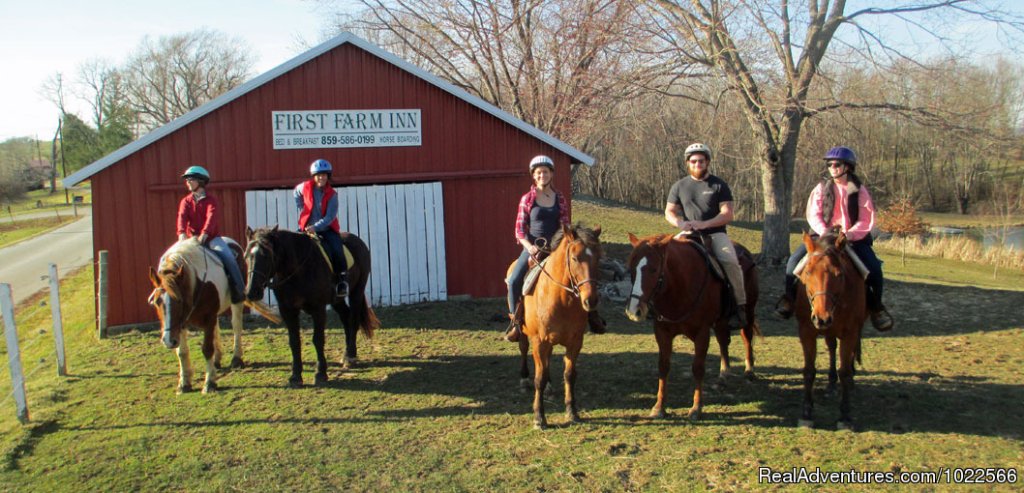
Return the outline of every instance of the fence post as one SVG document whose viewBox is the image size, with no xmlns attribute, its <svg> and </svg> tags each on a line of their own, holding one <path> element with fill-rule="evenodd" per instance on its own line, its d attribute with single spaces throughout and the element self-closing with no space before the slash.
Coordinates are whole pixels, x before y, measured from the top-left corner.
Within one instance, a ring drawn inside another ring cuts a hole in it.
<svg viewBox="0 0 1024 493">
<path fill-rule="evenodd" d="M 17 418 L 22 423 L 28 423 L 29 416 L 24 386 L 24 377 L 20 360 L 20 353 L 18 345 L 17 332 L 14 319 L 12 294 L 10 284 L 0 282 L 0 309 L 3 319 L 11 377 L 12 389 L 17 408 Z"/>
<path fill-rule="evenodd" d="M 50 282 L 50 301 L 56 349 L 58 376 L 67 376 L 67 369 L 65 355 L 65 348 L 62 323 L 62 318 L 60 304 L 58 271 L 55 263 L 49 264 Z"/>
<path fill-rule="evenodd" d="M 98 308 L 97 312 L 98 320 L 98 336 L 101 340 L 106 337 L 108 302 L 108 250 L 101 250 L 99 253 L 99 272 L 98 279 L 99 283 L 98 292 Z"/>
</svg>

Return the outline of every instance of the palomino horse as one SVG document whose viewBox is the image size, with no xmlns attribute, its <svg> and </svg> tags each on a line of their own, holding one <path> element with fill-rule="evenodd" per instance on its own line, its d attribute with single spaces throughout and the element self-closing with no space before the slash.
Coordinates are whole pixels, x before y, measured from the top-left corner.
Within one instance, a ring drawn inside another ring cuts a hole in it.
<svg viewBox="0 0 1024 493">
<path fill-rule="evenodd" d="M 673 338 L 681 333 L 694 342 L 695 350 L 692 366 L 695 386 L 693 406 L 688 413 L 689 420 L 699 419 L 702 411 L 702 387 L 711 328 L 714 327 L 721 353 L 720 380 L 729 372 L 728 349 L 731 337 L 724 308 L 726 284 L 712 273 L 704 255 L 692 241 L 685 239 L 676 239 L 669 235 L 657 235 L 640 239 L 629 233 L 633 249 L 628 262 L 633 282 L 633 288 L 625 312 L 632 321 L 644 321 L 650 309 L 655 318 L 654 330 L 659 349 L 659 383 L 657 400 L 649 416 L 664 419 L 667 379 L 670 368 Z M 741 334 L 746 347 L 745 374 L 749 380 L 754 378 L 753 336 L 761 333 L 754 314 L 758 296 L 758 275 L 749 252 L 743 245 L 734 244 L 743 269 L 747 301 L 746 306 L 747 326 L 741 328 Z"/>
<path fill-rule="evenodd" d="M 149 276 L 154 288 L 149 297 L 149 303 L 155 308 L 161 323 L 162 341 L 167 348 L 176 349 L 179 361 L 179 383 L 177 389 L 179 393 L 190 391 L 193 374 L 187 342 L 188 331 L 186 324 L 201 329 L 204 334 L 202 350 L 207 362 L 206 378 L 203 389 L 203 394 L 217 390 L 216 379 L 216 368 L 220 366 L 221 348 L 217 316 L 231 308 L 234 337 L 234 352 L 231 363 L 232 367 L 244 367 L 241 344 L 243 303 L 231 304 L 227 275 L 220 259 L 215 253 L 203 247 L 194 239 L 187 239 L 175 243 L 162 255 L 158 271 L 150 267 Z M 229 238 L 222 237 L 235 254 L 236 261 L 241 261 L 241 249 L 237 243 Z M 264 304 L 245 303 L 270 319 L 276 320 Z"/>
<path fill-rule="evenodd" d="M 544 409 L 543 394 L 550 380 L 549 363 L 554 344 L 565 346 L 564 364 L 564 378 L 566 417 L 571 423 L 580 422 L 575 399 L 576 361 L 582 347 L 584 335 L 588 326 L 588 312 L 596 308 L 599 301 L 599 294 L 595 281 L 599 271 L 597 267 L 602 251 L 599 240 L 601 230 L 600 225 L 591 230 L 578 225 L 571 227 L 564 224 L 562 230 L 556 233 L 552 240 L 552 252 L 543 267 L 532 293 L 523 297 L 524 318 L 523 335 L 519 340 L 521 356 L 521 380 L 529 377 L 526 357 L 528 343 L 531 347 L 535 366 L 534 389 L 534 428 L 545 429 L 547 425 Z"/>
<path fill-rule="evenodd" d="M 302 386 L 302 363 L 299 324 L 300 310 L 310 314 L 313 322 L 313 341 L 317 356 L 315 385 L 325 385 L 328 379 L 326 359 L 324 353 L 326 317 L 326 307 L 329 303 L 338 314 L 344 326 L 346 339 L 346 352 L 343 362 L 346 367 L 354 365 L 357 357 L 356 344 L 357 329 L 362 329 L 368 338 L 380 324 L 364 293 L 370 274 L 370 253 L 365 243 L 355 235 L 343 232 L 342 240 L 353 256 L 354 264 L 347 269 L 349 289 L 347 300 L 340 301 L 335 298 L 335 285 L 326 255 L 315 240 L 308 235 L 275 228 L 246 229 L 247 244 L 245 257 L 248 268 L 248 279 L 246 285 L 246 297 L 250 300 L 262 299 L 265 288 L 273 289 L 289 333 L 289 344 L 292 355 L 292 372 L 288 382 L 290 387 Z"/>
<path fill-rule="evenodd" d="M 808 234 L 804 232 L 803 241 L 807 249 L 806 262 L 799 274 L 798 278 L 806 293 L 805 297 L 797 296 L 794 309 L 799 326 L 799 334 L 804 356 L 803 378 L 804 396 L 801 416 L 798 422 L 799 427 L 813 427 L 813 404 L 812 393 L 816 372 L 815 365 L 818 336 L 824 336 L 829 353 L 829 392 L 835 391 L 837 377 L 840 383 L 840 417 L 836 427 L 840 429 L 852 429 L 853 425 L 850 415 L 850 392 L 853 386 L 854 361 L 860 359 L 862 328 L 867 317 L 865 301 L 865 284 L 852 260 L 845 251 L 847 237 L 841 233 L 837 236 L 824 236 L 816 241 Z M 839 368 L 837 373 L 836 366 L 837 339 L 839 348 Z"/>
</svg>

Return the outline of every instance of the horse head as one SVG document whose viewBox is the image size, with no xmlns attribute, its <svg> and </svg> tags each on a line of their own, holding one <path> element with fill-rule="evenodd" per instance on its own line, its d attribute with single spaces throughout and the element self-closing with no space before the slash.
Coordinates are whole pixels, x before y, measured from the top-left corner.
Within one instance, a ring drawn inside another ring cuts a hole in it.
<svg viewBox="0 0 1024 493">
<path fill-rule="evenodd" d="M 816 330 L 821 331 L 828 329 L 834 321 L 836 308 L 845 294 L 846 281 L 840 254 L 846 246 L 847 240 L 845 234 L 841 233 L 837 236 L 823 236 L 816 242 L 806 231 L 803 236 L 803 241 L 807 251 L 806 263 L 798 275 L 805 289 L 811 312 L 811 320 Z"/>
<path fill-rule="evenodd" d="M 603 253 L 599 238 L 601 231 L 601 227 L 597 226 L 593 229 L 588 229 L 577 224 L 576 226 L 563 225 L 560 240 L 557 236 L 552 240 L 560 246 L 565 245 L 565 270 L 569 280 L 569 285 L 572 290 L 580 299 L 584 310 L 589 311 L 596 309 L 601 297 L 596 285 L 597 276 L 599 273 L 598 264 Z"/>
<path fill-rule="evenodd" d="M 625 311 L 628 318 L 637 322 L 644 320 L 647 316 L 653 299 L 663 281 L 667 245 L 672 237 L 666 235 L 649 237 L 642 239 L 637 238 L 634 234 L 628 232 L 628 237 L 633 249 L 628 260 L 628 264 L 632 283 L 632 288 Z"/>
<path fill-rule="evenodd" d="M 245 289 L 245 295 L 248 300 L 253 301 L 262 299 L 264 291 L 269 286 L 276 271 L 275 238 L 278 229 L 276 225 L 272 228 L 260 228 L 254 231 L 251 227 L 246 227 L 246 235 L 247 245 L 245 251 L 245 259 L 248 272 Z"/>
<path fill-rule="evenodd" d="M 168 349 L 175 349 L 179 345 L 181 331 L 188 319 L 192 308 L 183 294 L 189 291 L 189 279 L 184 265 L 176 266 L 169 268 L 162 265 L 159 274 L 153 267 L 149 267 L 149 277 L 154 287 L 147 302 L 155 308 L 161 323 L 161 340 Z"/>
</svg>

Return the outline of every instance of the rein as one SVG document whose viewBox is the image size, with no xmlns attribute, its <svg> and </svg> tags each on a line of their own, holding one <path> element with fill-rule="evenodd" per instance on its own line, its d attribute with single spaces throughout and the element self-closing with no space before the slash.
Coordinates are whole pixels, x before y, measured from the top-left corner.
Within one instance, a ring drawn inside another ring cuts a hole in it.
<svg viewBox="0 0 1024 493">
<path fill-rule="evenodd" d="M 815 299 L 820 296 L 825 296 L 831 304 L 830 308 L 827 312 L 829 316 L 834 316 L 834 312 L 839 304 L 839 300 L 836 294 L 825 291 L 817 291 L 813 293 L 807 294 L 808 301 L 813 311 L 813 304 Z M 837 277 L 841 280 L 846 276 L 843 268 L 841 256 L 835 260 L 840 266 L 839 273 Z M 807 257 L 821 257 L 828 256 L 828 250 L 824 251 L 818 251 L 808 254 Z M 806 286 L 808 284 L 801 279 L 802 283 Z M 808 272 L 805 268 L 802 273 Z"/>
<path fill-rule="evenodd" d="M 582 240 L 576 239 L 566 247 L 565 260 L 565 268 L 569 281 L 569 285 L 566 285 L 557 280 L 545 269 L 543 264 L 539 262 L 535 256 L 530 255 L 538 265 L 543 273 L 554 283 L 559 287 L 568 292 L 578 299 L 580 296 L 580 288 L 588 283 L 596 283 L 596 281 L 589 277 L 581 282 L 576 282 L 575 278 L 570 267 L 570 259 L 569 248 L 576 243 L 582 243 Z M 545 246 L 540 247 L 545 249 Z"/>
<path fill-rule="evenodd" d="M 263 272 L 259 272 L 254 269 L 250 269 L 249 276 L 250 286 L 252 278 L 255 274 L 259 274 L 264 279 L 266 279 L 266 287 L 272 289 L 276 289 L 286 283 L 302 271 L 305 265 L 313 255 L 313 251 L 310 250 L 296 269 L 286 276 L 276 280 L 274 276 L 269 276 Z M 272 248 L 270 249 L 270 263 L 274 266 L 274 270 L 277 270 L 276 254 Z M 247 252 L 251 249 L 248 247 L 254 243 L 260 244 L 258 240 L 251 240 L 247 246 Z"/>
</svg>

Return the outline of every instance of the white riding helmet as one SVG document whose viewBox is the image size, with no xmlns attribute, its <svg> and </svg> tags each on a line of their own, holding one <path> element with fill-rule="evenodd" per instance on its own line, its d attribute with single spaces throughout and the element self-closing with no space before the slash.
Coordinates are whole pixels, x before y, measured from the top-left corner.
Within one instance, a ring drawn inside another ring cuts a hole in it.
<svg viewBox="0 0 1024 493">
<path fill-rule="evenodd" d="M 702 143 L 693 143 L 686 148 L 684 154 L 684 159 L 688 159 L 691 155 L 696 153 L 700 153 L 704 154 L 707 160 L 711 162 L 712 154 L 710 148 L 706 145 Z"/>
<path fill-rule="evenodd" d="M 551 171 L 554 171 L 554 164 L 553 160 L 549 157 L 545 155 L 536 155 L 530 162 L 529 168 L 531 173 L 539 166 L 545 166 L 551 169 Z"/>
</svg>

